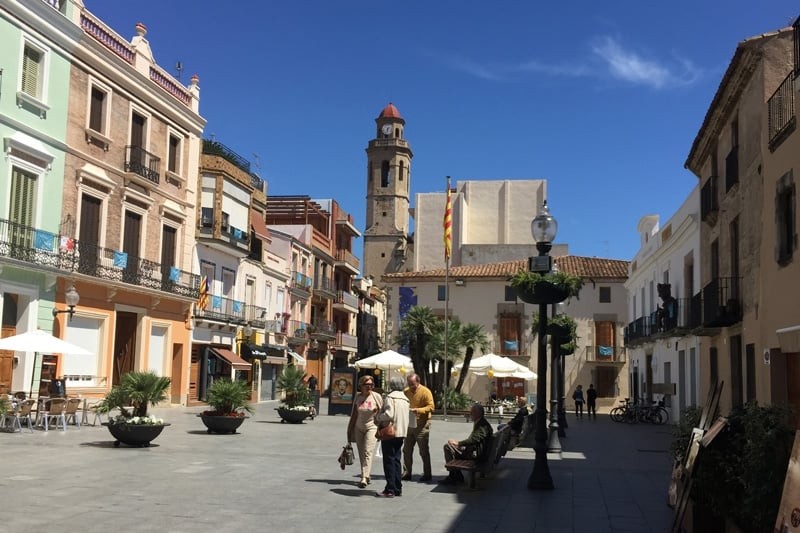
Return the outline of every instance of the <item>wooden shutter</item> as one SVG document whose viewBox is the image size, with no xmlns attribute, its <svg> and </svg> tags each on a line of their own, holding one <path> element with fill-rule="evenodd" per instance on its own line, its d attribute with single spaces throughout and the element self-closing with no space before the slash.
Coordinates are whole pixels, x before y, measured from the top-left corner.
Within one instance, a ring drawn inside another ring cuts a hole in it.
<svg viewBox="0 0 800 533">
<path fill-rule="evenodd" d="M 11 187 L 12 199 L 10 213 L 10 217 L 13 222 L 19 225 L 31 227 L 33 224 L 34 201 L 36 189 L 36 176 L 22 171 L 15 167 L 12 170 L 12 182 Z"/>
<path fill-rule="evenodd" d="M 136 113 L 133 113 L 131 127 L 131 145 L 144 148 L 145 117 Z"/>
<path fill-rule="evenodd" d="M 177 169 L 178 167 L 177 163 L 178 155 L 179 139 L 172 135 L 169 138 L 168 168 L 169 172 L 177 173 Z"/>
<path fill-rule="evenodd" d="M 500 338 L 499 341 L 500 342 L 499 353 L 503 355 L 519 355 L 521 352 L 521 341 L 520 329 L 521 324 L 520 315 L 516 314 L 504 314 L 499 316 L 499 325 L 498 329 Z"/>
<path fill-rule="evenodd" d="M 175 254 L 177 238 L 177 232 L 176 228 L 165 225 L 162 228 L 161 264 L 162 281 L 169 280 L 169 276 L 171 267 L 175 266 Z"/>
<path fill-rule="evenodd" d="M 595 322 L 595 336 L 596 346 L 612 347 L 613 349 L 616 345 L 614 331 L 614 322 L 608 321 Z"/>
<path fill-rule="evenodd" d="M 123 240 L 123 251 L 128 253 L 128 266 L 133 261 L 139 257 L 141 222 L 142 219 L 140 215 L 130 211 L 125 211 L 125 224 Z"/>
<path fill-rule="evenodd" d="M 81 206 L 80 225 L 78 238 L 79 260 L 79 269 L 81 273 L 92 275 L 96 272 L 98 252 L 101 204 L 101 200 L 86 194 L 81 195 Z"/>
<path fill-rule="evenodd" d="M 103 116 L 104 102 L 106 95 L 106 93 L 92 86 L 91 95 L 89 127 L 89 128 L 99 133 L 103 133 Z"/>
<path fill-rule="evenodd" d="M 41 98 L 40 92 L 41 84 L 41 66 L 43 54 L 39 51 L 25 45 L 23 56 L 22 75 L 22 81 L 21 88 L 24 93 L 37 98 Z"/>
</svg>

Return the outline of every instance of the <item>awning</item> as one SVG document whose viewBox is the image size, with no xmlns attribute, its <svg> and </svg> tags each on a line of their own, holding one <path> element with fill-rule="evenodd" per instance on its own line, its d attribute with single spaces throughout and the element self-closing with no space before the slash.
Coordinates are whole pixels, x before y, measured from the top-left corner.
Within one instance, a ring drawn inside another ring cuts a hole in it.
<svg viewBox="0 0 800 533">
<path fill-rule="evenodd" d="M 251 370 L 251 364 L 231 351 L 223 348 L 214 347 L 210 349 L 211 353 L 231 365 L 232 368 L 236 370 Z"/>
<path fill-rule="evenodd" d="M 306 359 L 304 358 L 299 354 L 291 350 L 288 351 L 289 355 L 297 362 L 304 365 L 306 364 Z"/>
<path fill-rule="evenodd" d="M 246 343 L 242 345 L 242 358 L 248 361 L 256 360 L 272 364 L 285 364 L 285 353 L 286 347 L 267 343 L 268 344 L 257 345 Z"/>
<path fill-rule="evenodd" d="M 255 210 L 251 208 L 251 225 L 254 232 L 261 240 L 267 241 L 271 239 L 270 234 L 266 225 L 262 214 Z"/>
<path fill-rule="evenodd" d="M 779 329 L 776 330 L 781 351 L 784 353 L 795 353 L 800 352 L 800 325 L 796 325 Z"/>
</svg>

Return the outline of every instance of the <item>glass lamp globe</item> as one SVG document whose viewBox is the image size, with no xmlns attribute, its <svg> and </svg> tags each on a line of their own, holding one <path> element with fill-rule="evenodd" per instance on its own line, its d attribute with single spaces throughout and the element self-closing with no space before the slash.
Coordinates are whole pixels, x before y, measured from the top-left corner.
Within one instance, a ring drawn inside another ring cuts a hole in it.
<svg viewBox="0 0 800 533">
<path fill-rule="evenodd" d="M 80 298 L 79 294 L 74 286 L 70 286 L 67 290 L 65 294 L 65 301 L 67 305 L 71 308 L 76 306 L 79 302 Z"/>
<path fill-rule="evenodd" d="M 533 220 L 531 226 L 531 231 L 534 241 L 537 242 L 551 243 L 554 241 L 557 230 L 557 223 L 555 219 L 550 213 L 546 202 L 545 200 L 537 215 Z"/>
</svg>

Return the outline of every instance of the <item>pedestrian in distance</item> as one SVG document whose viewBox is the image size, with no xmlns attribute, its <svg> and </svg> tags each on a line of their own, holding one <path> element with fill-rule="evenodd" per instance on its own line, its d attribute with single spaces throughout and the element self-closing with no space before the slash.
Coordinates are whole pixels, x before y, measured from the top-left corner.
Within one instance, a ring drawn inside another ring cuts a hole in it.
<svg viewBox="0 0 800 533">
<path fill-rule="evenodd" d="M 434 409 L 434 400 L 431 390 L 420 383 L 420 379 L 417 374 L 413 373 L 407 377 L 407 385 L 405 393 L 410 402 L 410 410 L 415 419 L 411 421 L 403 446 L 403 480 L 411 480 L 412 472 L 414 446 L 418 446 L 423 465 L 423 474 L 420 478 L 419 482 L 427 482 L 432 480 L 431 465 L 429 442 L 432 413 Z"/>
<path fill-rule="evenodd" d="M 383 405 L 383 399 L 378 393 L 374 392 L 374 381 L 371 375 L 364 375 L 359 380 L 359 392 L 354 399 L 347 431 L 348 442 L 356 441 L 361 468 L 361 478 L 358 484 L 359 488 L 365 488 L 370 482 L 372 460 L 377 441 L 376 436 L 377 426 L 374 420 L 375 414 L 379 412 Z"/>
<path fill-rule="evenodd" d="M 308 389 L 312 392 L 316 390 L 318 380 L 317 379 L 314 374 L 310 374 L 312 375 L 308 378 Z"/>
<path fill-rule="evenodd" d="M 583 414 L 584 395 L 582 385 L 578 384 L 572 396 L 575 403 L 576 416 L 582 418 Z"/>
<path fill-rule="evenodd" d="M 590 384 L 588 389 L 586 393 L 587 405 L 587 416 L 596 418 L 596 406 L 597 392 L 593 385 L 594 384 Z"/>
<path fill-rule="evenodd" d="M 463 440 L 450 439 L 443 447 L 445 464 L 456 459 L 475 460 L 479 462 L 485 461 L 490 447 L 490 442 L 493 432 L 491 424 L 486 420 L 484 407 L 479 404 L 473 404 L 470 410 L 470 415 L 474 424 L 473 429 L 469 436 Z M 444 485 L 456 485 L 464 482 L 464 476 L 460 469 L 455 469 L 450 471 L 448 476 L 438 482 Z"/>
<path fill-rule="evenodd" d="M 381 441 L 381 448 L 383 459 L 384 472 L 386 483 L 383 491 L 377 492 L 375 496 L 391 498 L 402 494 L 402 453 L 403 442 L 407 432 L 410 414 L 409 401 L 404 392 L 405 381 L 399 377 L 394 377 L 389 380 L 389 394 L 384 397 L 383 407 L 379 413 L 375 415 L 375 421 L 380 426 L 391 422 L 394 428 L 394 438 Z"/>
</svg>

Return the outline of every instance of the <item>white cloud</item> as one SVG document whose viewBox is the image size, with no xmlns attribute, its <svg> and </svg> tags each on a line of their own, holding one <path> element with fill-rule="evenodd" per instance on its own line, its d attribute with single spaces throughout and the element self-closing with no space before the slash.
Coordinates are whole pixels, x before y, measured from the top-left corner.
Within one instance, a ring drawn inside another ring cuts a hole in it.
<svg viewBox="0 0 800 533">
<path fill-rule="evenodd" d="M 605 62 L 610 74 L 615 78 L 632 83 L 651 86 L 657 89 L 691 84 L 699 77 L 699 71 L 690 61 L 680 58 L 676 60 L 680 65 L 679 71 L 657 61 L 641 57 L 632 51 L 626 50 L 614 39 L 610 37 L 605 37 L 598 40 L 592 47 L 592 52 Z"/>
</svg>

